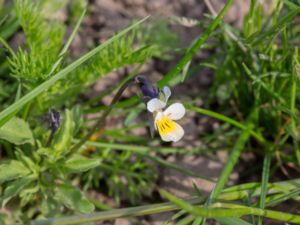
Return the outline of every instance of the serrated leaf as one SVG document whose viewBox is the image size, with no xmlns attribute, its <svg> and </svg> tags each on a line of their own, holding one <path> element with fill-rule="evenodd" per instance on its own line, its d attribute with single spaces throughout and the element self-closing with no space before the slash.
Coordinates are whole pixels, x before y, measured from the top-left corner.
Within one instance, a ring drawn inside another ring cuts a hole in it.
<svg viewBox="0 0 300 225">
<path fill-rule="evenodd" d="M 21 119 L 16 117 L 15 117 L 10 120 L 4 125 L 0 128 L 0 139 L 3 139 L 14 144 L 18 145 L 22 144 L 27 143 L 33 144 L 34 142 L 33 135 L 29 127 L 28 123 Z"/>
<path fill-rule="evenodd" d="M 20 190 L 21 191 L 34 180 L 34 177 L 32 177 L 28 176 L 15 181 L 9 184 L 9 186 L 5 189 L 3 197 L 1 197 L 1 203 L 2 207 L 5 207 L 6 203 L 12 198 L 19 194 Z"/>
<path fill-rule="evenodd" d="M 77 154 L 75 154 L 69 159 L 65 162 L 65 167 L 70 170 L 74 172 L 83 172 L 98 166 L 100 165 L 100 160 L 98 159 L 90 159 L 81 155 Z"/>
<path fill-rule="evenodd" d="M 29 169 L 26 168 L 21 162 L 14 160 L 4 161 L 0 166 L 0 184 L 6 181 L 12 180 L 26 175 L 30 173 Z"/>
<path fill-rule="evenodd" d="M 87 200 L 84 196 L 82 196 L 81 192 L 73 186 L 68 184 L 59 184 L 57 188 L 56 196 L 57 200 L 67 207 L 76 211 L 83 213 L 89 213 L 93 212 L 95 208 L 93 204 Z"/>
</svg>

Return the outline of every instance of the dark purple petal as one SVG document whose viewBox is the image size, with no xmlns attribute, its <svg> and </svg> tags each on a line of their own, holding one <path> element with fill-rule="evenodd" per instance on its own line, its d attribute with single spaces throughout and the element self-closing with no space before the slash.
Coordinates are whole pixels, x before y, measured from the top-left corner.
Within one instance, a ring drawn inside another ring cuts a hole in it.
<svg viewBox="0 0 300 225">
<path fill-rule="evenodd" d="M 159 94 L 159 89 L 151 84 L 146 78 L 140 75 L 139 75 L 135 77 L 135 82 L 139 84 L 141 90 L 145 98 L 146 97 L 151 99 L 154 98 L 158 98 Z"/>
</svg>

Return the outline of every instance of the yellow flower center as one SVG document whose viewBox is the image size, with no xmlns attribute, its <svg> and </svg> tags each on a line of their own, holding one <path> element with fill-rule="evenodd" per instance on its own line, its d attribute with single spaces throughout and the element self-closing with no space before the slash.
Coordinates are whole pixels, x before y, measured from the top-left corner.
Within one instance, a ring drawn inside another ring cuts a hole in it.
<svg viewBox="0 0 300 225">
<path fill-rule="evenodd" d="M 173 132 L 176 129 L 175 122 L 173 122 L 170 118 L 166 117 L 162 117 L 156 121 L 156 125 L 160 134 L 161 135 L 165 135 L 169 133 L 169 132 Z"/>
</svg>

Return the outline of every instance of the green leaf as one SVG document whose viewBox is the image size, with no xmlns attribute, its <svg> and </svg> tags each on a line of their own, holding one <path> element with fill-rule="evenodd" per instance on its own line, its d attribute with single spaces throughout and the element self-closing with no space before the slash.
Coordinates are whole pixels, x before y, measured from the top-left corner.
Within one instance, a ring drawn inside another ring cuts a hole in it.
<svg viewBox="0 0 300 225">
<path fill-rule="evenodd" d="M 82 196 L 80 191 L 73 186 L 68 184 L 59 184 L 57 188 L 56 196 L 57 200 L 67 207 L 76 211 L 83 213 L 89 213 L 93 212 L 95 208 L 94 205 L 83 196 Z"/>
<path fill-rule="evenodd" d="M 53 152 L 54 156 L 56 159 L 60 157 L 63 153 L 67 152 L 67 151 L 70 146 L 72 139 L 75 126 L 75 124 L 73 120 L 73 115 L 71 111 L 66 109 L 65 113 L 65 117 L 63 123 L 56 134 L 55 134 L 52 147 L 54 150 Z"/>
<path fill-rule="evenodd" d="M 30 176 L 28 176 L 15 181 L 9 184 L 9 186 L 5 189 L 3 197 L 1 197 L 1 203 L 2 207 L 5 207 L 6 203 L 12 198 L 19 194 L 20 190 L 21 191 L 34 180 L 34 177 Z"/>
<path fill-rule="evenodd" d="M 100 160 L 98 159 L 90 159 L 81 155 L 77 154 L 75 154 L 69 159 L 65 162 L 65 167 L 70 170 L 74 172 L 83 172 L 98 166 L 100 165 Z"/>
<path fill-rule="evenodd" d="M 27 143 L 33 144 L 34 142 L 33 135 L 28 124 L 28 123 L 21 119 L 16 117 L 15 117 L 10 120 L 4 125 L 0 128 L 0 139 L 3 139 L 14 144 L 18 145 L 22 144 Z"/>
<path fill-rule="evenodd" d="M 26 175 L 30 173 L 30 172 L 22 163 L 15 160 L 8 160 L 10 161 L 2 162 L 4 163 L 0 165 L 0 184 L 6 181 L 12 180 Z"/>
</svg>

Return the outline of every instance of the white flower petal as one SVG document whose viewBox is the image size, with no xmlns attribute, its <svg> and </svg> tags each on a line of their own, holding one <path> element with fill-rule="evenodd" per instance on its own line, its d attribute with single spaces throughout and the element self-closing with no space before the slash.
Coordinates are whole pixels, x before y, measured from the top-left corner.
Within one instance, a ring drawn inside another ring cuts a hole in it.
<svg viewBox="0 0 300 225">
<path fill-rule="evenodd" d="M 162 113 L 166 116 L 173 120 L 178 120 L 182 118 L 185 114 L 185 107 L 180 103 L 175 103 L 171 105 Z"/>
<path fill-rule="evenodd" d="M 166 103 L 171 95 L 171 91 L 169 87 L 168 86 L 164 86 L 162 92 L 163 90 L 164 98 L 165 96 L 165 101 Z"/>
<path fill-rule="evenodd" d="M 158 111 L 162 109 L 166 106 L 166 103 L 162 101 L 157 98 L 155 98 L 151 99 L 149 102 L 148 100 L 147 107 L 148 111 L 152 112 L 152 113 L 156 111 Z"/>
<path fill-rule="evenodd" d="M 167 133 L 162 133 L 161 131 L 160 135 L 163 141 L 168 142 L 178 142 L 184 135 L 184 131 L 182 127 L 178 124 L 175 122 L 174 121 L 175 127 L 175 129 L 174 130 Z"/>
</svg>

